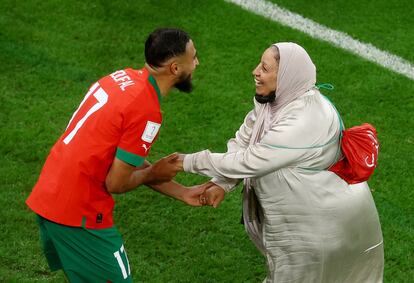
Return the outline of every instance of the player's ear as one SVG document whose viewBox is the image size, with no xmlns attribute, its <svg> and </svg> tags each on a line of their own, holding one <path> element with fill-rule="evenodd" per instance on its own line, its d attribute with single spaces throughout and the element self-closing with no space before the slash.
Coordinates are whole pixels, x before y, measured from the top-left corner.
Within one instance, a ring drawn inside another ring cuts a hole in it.
<svg viewBox="0 0 414 283">
<path fill-rule="evenodd" d="M 174 75 L 178 75 L 178 63 L 175 61 L 173 61 L 170 65 L 170 72 Z"/>
</svg>

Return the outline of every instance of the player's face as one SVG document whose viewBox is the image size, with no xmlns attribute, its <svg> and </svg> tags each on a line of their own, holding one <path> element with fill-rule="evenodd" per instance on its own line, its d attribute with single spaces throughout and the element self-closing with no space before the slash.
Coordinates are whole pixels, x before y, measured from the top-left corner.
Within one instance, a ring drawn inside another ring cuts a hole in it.
<svg viewBox="0 0 414 283">
<path fill-rule="evenodd" d="M 186 52 L 178 58 L 178 65 L 179 69 L 178 80 L 174 86 L 179 90 L 185 92 L 191 92 L 193 88 L 192 81 L 192 75 L 199 63 L 193 41 L 191 39 L 187 44 L 186 48 Z"/>
<path fill-rule="evenodd" d="M 262 96 L 267 96 L 275 93 L 277 86 L 278 63 L 275 57 L 275 52 L 272 47 L 267 49 L 263 54 L 260 62 L 257 66 L 252 72 L 255 82 L 256 94 Z"/>
</svg>

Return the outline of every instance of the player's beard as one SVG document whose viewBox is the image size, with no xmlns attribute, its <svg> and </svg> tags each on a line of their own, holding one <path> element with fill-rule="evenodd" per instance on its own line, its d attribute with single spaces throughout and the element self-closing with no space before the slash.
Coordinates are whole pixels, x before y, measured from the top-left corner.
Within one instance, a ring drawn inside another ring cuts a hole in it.
<svg viewBox="0 0 414 283">
<path fill-rule="evenodd" d="M 269 95 L 262 95 L 256 94 L 255 96 L 255 100 L 261 104 L 270 103 L 274 102 L 275 100 L 275 91 L 273 91 L 268 94 Z"/>
<path fill-rule="evenodd" d="M 186 75 L 188 74 L 183 73 L 179 78 L 179 81 L 173 86 L 180 91 L 188 93 L 192 92 L 193 88 L 192 79 L 191 74 Z"/>
</svg>

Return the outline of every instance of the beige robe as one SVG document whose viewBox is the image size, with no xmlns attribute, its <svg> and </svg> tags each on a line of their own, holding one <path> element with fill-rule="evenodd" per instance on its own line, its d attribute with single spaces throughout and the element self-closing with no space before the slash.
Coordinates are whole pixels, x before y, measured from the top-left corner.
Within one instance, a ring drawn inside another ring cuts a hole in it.
<svg viewBox="0 0 414 283">
<path fill-rule="evenodd" d="M 336 175 L 326 169 L 336 162 L 340 154 L 339 147 L 340 121 L 337 113 L 332 104 L 314 88 L 283 108 L 276 123 L 270 126 L 258 143 L 249 144 L 256 118 L 256 107 L 246 117 L 235 137 L 228 141 L 228 153 L 212 153 L 208 150 L 186 155 L 184 159 L 184 171 L 213 177 L 213 181 L 230 192 L 241 179 L 249 178 L 260 205 L 259 212 L 262 219 L 258 221 L 258 216 L 247 203 L 248 199 L 244 198 L 244 209 L 246 228 L 252 240 L 267 258 L 268 272 L 265 282 L 382 282 L 383 270 L 383 239 L 377 211 L 367 183 L 349 185 Z"/>
</svg>

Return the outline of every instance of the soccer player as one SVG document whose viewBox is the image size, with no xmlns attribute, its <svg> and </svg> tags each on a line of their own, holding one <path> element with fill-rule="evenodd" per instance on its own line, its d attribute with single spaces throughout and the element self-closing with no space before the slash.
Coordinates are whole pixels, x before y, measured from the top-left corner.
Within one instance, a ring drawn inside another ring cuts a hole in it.
<svg viewBox="0 0 414 283">
<path fill-rule="evenodd" d="M 171 180 L 175 175 L 172 171 L 177 154 L 173 154 L 158 161 L 152 165 L 145 160 L 153 143 L 157 138 L 162 121 L 160 106 L 162 98 L 173 88 L 186 92 L 192 92 L 192 74 L 199 63 L 194 44 L 187 33 L 178 29 L 158 29 L 151 33 L 145 43 L 145 67 L 139 70 L 127 69 L 116 71 L 93 84 L 69 122 L 67 128 L 51 149 L 38 180 L 26 202 L 29 207 L 36 213 L 45 255 L 52 271 L 62 269 L 70 282 L 132 282 L 131 272 L 123 241 L 113 222 L 113 213 L 114 201 L 111 194 L 125 193 L 145 184 L 157 191 L 193 206 L 200 206 L 199 198 L 206 188 L 202 186 L 189 189 Z"/>
</svg>

